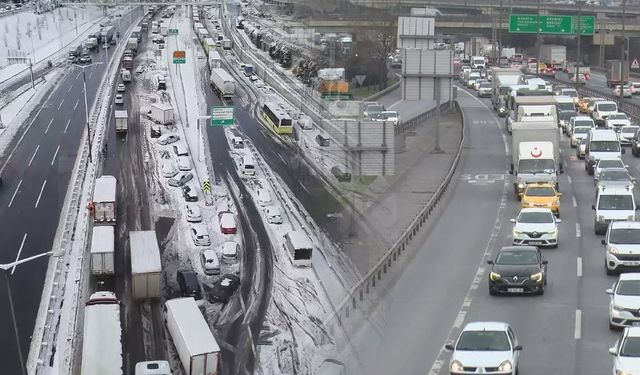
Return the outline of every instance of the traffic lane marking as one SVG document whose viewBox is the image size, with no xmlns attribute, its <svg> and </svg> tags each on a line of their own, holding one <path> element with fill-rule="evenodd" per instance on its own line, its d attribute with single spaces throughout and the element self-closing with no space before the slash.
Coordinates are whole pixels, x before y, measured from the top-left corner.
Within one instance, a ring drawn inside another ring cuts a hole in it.
<svg viewBox="0 0 640 375">
<path fill-rule="evenodd" d="M 27 233 L 25 233 L 23 237 L 22 241 L 17 254 L 15 261 L 16 263 L 20 258 L 20 256 L 25 244 L 27 236 Z M 16 266 L 18 265 L 14 264 L 12 268 L 11 273 L 13 276 Z"/>
<path fill-rule="evenodd" d="M 51 161 L 51 165 L 52 167 L 56 159 L 56 157 L 59 151 L 60 147 L 60 145 L 58 145 Z"/>
<path fill-rule="evenodd" d="M 11 206 L 18 192 L 22 182 L 22 179 L 21 179 L 18 184 L 16 188 L 8 205 L 8 207 L 12 207 Z"/>
<path fill-rule="evenodd" d="M 68 119 L 67 123 L 66 124 L 64 130 L 65 135 L 66 133 L 70 123 L 71 119 Z"/>
<path fill-rule="evenodd" d="M 578 257 L 577 260 L 577 277 L 582 277 L 583 273 L 583 266 L 582 257 Z"/>
<path fill-rule="evenodd" d="M 30 167 L 39 149 L 40 145 L 37 145 L 37 146 L 28 164 L 28 167 Z"/>
<path fill-rule="evenodd" d="M 39 204 L 41 198 L 45 187 L 47 182 L 45 179 L 41 187 L 40 192 L 37 199 L 35 203 L 35 208 L 37 208 Z"/>
<path fill-rule="evenodd" d="M 52 123 L 53 123 L 54 119 L 52 118 L 48 124 L 45 130 L 44 134 L 47 134 Z"/>
<path fill-rule="evenodd" d="M 61 107 L 64 102 L 65 99 L 64 96 L 59 104 L 57 109 L 60 110 Z"/>
<path fill-rule="evenodd" d="M 581 335 L 582 317 L 582 311 L 578 308 L 575 312 L 575 320 L 574 339 L 577 339 L 575 340 L 581 339 Z"/>
</svg>

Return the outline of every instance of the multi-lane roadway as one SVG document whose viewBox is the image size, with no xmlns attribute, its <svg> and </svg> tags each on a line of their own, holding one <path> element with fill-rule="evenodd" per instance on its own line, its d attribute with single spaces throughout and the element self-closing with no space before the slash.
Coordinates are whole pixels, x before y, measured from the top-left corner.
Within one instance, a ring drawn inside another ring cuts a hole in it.
<svg viewBox="0 0 640 375">
<path fill-rule="evenodd" d="M 16 137 L 0 161 L 3 183 L 0 192 L 0 239 L 2 243 L 0 262 L 7 263 L 51 250 L 68 186 L 85 126 L 85 112 L 83 94 L 83 79 L 81 69 L 65 65 L 63 75 L 53 88 L 29 115 L 23 129 Z M 46 258 L 18 267 L 11 278 L 12 287 L 22 350 L 26 360 L 31 336 L 40 301 L 47 265 Z M 0 310 L 0 329 L 7 334 L 7 339 L 0 342 L 0 359 L 3 364 L 3 372 L 9 374 L 19 374 L 17 349 L 14 340 L 9 332 L 13 332 L 9 305 L 5 302 Z M 90 107 L 105 70 L 105 63 L 86 68 L 87 98 Z M 94 62 L 105 62 L 105 51 L 101 49 L 91 54 Z M 0 283 L 0 298 L 8 302 L 4 277 Z M 128 25 L 128 17 L 122 20 L 122 34 Z"/>
</svg>

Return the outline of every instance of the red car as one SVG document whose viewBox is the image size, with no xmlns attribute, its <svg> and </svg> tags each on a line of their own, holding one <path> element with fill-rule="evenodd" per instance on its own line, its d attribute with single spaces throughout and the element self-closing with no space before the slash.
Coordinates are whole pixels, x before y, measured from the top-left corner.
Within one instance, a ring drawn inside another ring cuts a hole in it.
<svg viewBox="0 0 640 375">
<path fill-rule="evenodd" d="M 226 211 L 219 213 L 218 218 L 219 216 L 220 229 L 223 234 L 234 234 L 237 232 L 237 228 L 235 218 L 232 212 Z"/>
</svg>

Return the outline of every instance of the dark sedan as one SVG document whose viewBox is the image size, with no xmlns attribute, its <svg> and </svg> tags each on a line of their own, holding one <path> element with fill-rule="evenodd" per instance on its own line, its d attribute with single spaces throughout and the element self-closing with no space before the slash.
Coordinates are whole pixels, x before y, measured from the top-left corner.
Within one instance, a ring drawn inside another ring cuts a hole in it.
<svg viewBox="0 0 640 375">
<path fill-rule="evenodd" d="M 544 289 L 547 282 L 546 273 L 548 261 L 542 258 L 541 254 L 537 247 L 533 246 L 508 246 L 501 249 L 494 260 L 488 260 L 487 263 L 492 266 L 489 276 L 489 291 L 491 295 L 503 293 L 513 294 L 530 293 L 544 294 Z"/>
<path fill-rule="evenodd" d="M 240 279 L 237 275 L 231 274 L 226 274 L 216 281 L 210 294 L 211 302 L 219 302 L 226 303 L 229 299 L 234 293 L 240 284 Z"/>
</svg>

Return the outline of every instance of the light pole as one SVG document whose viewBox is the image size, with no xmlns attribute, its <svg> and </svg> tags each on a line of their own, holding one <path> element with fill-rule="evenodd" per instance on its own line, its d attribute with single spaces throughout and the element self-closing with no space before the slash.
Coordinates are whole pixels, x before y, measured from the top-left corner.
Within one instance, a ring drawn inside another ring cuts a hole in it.
<svg viewBox="0 0 640 375">
<path fill-rule="evenodd" d="M 6 282 L 13 327 L 15 336 L 17 349 L 20 363 L 20 367 L 22 375 L 27 375 L 26 365 L 24 359 L 20 343 L 20 338 L 15 313 L 10 278 L 10 274 L 12 275 L 18 265 L 37 259 L 44 256 L 48 256 L 54 253 L 50 251 L 10 263 L 4 264 L 0 264 L 0 270 L 2 270 L 5 277 Z"/>
<path fill-rule="evenodd" d="M 620 78 L 619 82 L 620 86 L 620 104 L 622 105 L 624 100 L 623 93 L 624 93 L 623 82 L 624 75 L 623 73 L 628 66 L 626 63 L 626 51 L 627 43 L 625 33 L 625 20 L 626 0 L 622 0 L 622 43 L 620 63 Z"/>
<path fill-rule="evenodd" d="M 577 33 L 577 55 L 576 59 L 575 78 L 575 88 L 577 92 L 579 84 L 580 76 L 579 77 L 580 72 L 581 56 L 581 37 L 582 29 L 581 31 L 582 25 L 582 0 L 577 1 L 578 5 Z"/>
<path fill-rule="evenodd" d="M 536 76 L 539 76 L 539 70 L 540 48 L 540 29 L 541 7 L 541 0 L 538 0 L 537 5 L 537 29 L 536 50 L 536 54 L 537 52 L 536 61 Z"/>
<path fill-rule="evenodd" d="M 102 64 L 102 62 L 97 62 L 99 63 L 95 63 L 87 65 L 72 64 L 82 69 L 83 77 L 83 87 L 84 97 L 85 117 L 87 132 L 87 138 L 89 150 L 89 162 L 92 162 L 92 154 L 91 133 L 89 123 L 88 110 L 87 97 L 86 78 L 85 69 L 89 67 Z"/>
</svg>

